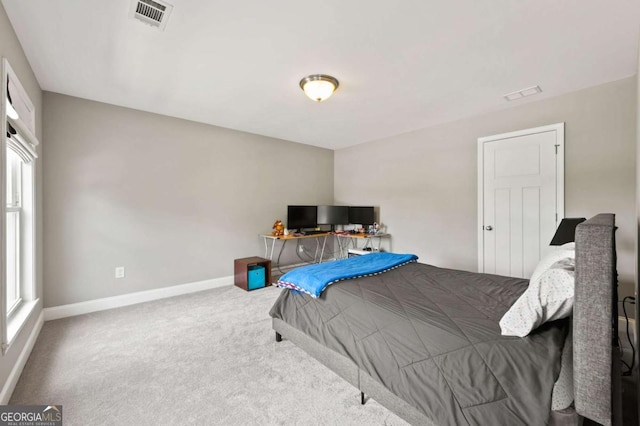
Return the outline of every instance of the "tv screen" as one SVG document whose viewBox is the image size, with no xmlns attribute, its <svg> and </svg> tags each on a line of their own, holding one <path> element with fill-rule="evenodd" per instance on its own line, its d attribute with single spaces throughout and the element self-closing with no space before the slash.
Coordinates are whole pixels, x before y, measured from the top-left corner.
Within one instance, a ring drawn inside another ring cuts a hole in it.
<svg viewBox="0 0 640 426">
<path fill-rule="evenodd" d="M 351 206 L 353 207 L 349 207 L 349 224 L 371 225 L 375 222 L 374 207 L 365 207 L 359 206 L 355 207 Z"/>
<path fill-rule="evenodd" d="M 289 229 L 315 228 L 317 225 L 317 206 L 293 206 L 289 205 L 288 210 L 286 227 Z"/>
<path fill-rule="evenodd" d="M 340 225 L 349 224 L 349 206 L 317 206 L 317 224 Z"/>
</svg>

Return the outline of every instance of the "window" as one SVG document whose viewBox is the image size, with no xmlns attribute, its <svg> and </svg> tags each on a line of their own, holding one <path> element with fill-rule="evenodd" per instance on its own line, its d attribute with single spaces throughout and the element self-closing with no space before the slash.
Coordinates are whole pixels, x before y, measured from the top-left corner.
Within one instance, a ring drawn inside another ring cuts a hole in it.
<svg viewBox="0 0 640 426">
<path fill-rule="evenodd" d="M 35 167 L 38 141 L 34 135 L 34 125 L 35 109 L 5 58 L 2 62 L 2 78 L 0 110 L 0 177 L 0 187 L 5 190 L 0 192 L 0 206 L 4 206 L 4 216 L 0 216 L 0 269 L 0 331 L 3 354 L 11 344 L 37 305 L 35 258 Z"/>
<path fill-rule="evenodd" d="M 7 314 L 11 315 L 21 302 L 20 275 L 20 266 L 21 234 L 20 230 L 21 220 L 21 207 L 22 193 L 21 189 L 22 175 L 22 167 L 23 163 L 19 155 L 9 146 L 7 146 L 6 159 L 6 179 L 7 183 L 6 196 L 7 200 L 6 211 L 6 282 Z"/>
</svg>

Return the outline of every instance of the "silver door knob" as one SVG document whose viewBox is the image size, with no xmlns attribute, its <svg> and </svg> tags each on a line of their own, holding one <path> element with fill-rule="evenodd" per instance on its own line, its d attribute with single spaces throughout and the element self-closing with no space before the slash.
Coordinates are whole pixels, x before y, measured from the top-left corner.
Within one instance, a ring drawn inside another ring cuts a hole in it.
<svg viewBox="0 0 640 426">
<path fill-rule="evenodd" d="M 485 230 L 490 231 L 493 229 L 492 226 L 488 225 L 490 226 L 485 226 Z"/>
</svg>

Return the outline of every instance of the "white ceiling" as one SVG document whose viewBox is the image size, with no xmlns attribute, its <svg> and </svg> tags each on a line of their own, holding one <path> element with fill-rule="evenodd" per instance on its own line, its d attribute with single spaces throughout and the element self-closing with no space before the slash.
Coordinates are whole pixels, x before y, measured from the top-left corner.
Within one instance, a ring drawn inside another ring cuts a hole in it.
<svg viewBox="0 0 640 426">
<path fill-rule="evenodd" d="M 171 0 L 174 7 L 164 33 L 131 18 L 129 0 L 1 0 L 43 90 L 65 94 L 332 149 L 350 146 L 485 112 L 515 106 L 636 74 L 640 15 L 640 0 L 459 0 L 433 1 L 327 0 L 319 1 L 281 0 Z M 297 84 L 302 77 L 315 73 L 329 74 L 339 79 L 340 87 L 331 99 L 317 104 L 306 98 Z M 539 84 L 544 93 L 507 103 L 501 95 Z"/>
</svg>

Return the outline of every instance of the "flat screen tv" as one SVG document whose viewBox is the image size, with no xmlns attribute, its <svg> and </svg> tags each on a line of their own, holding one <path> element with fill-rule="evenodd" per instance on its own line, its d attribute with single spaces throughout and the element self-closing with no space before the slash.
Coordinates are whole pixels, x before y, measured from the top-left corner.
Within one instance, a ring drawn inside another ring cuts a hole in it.
<svg viewBox="0 0 640 426">
<path fill-rule="evenodd" d="M 309 206 L 289 205 L 288 207 L 286 228 L 291 229 L 315 228 L 317 225 L 317 206 Z"/>
<path fill-rule="evenodd" d="M 352 206 L 349 209 L 349 223 L 352 224 L 368 225 L 372 225 L 375 221 L 374 207 Z"/>
<path fill-rule="evenodd" d="M 317 224 L 338 225 L 342 225 L 349 224 L 349 206 L 317 206 Z"/>
</svg>

